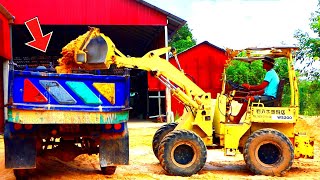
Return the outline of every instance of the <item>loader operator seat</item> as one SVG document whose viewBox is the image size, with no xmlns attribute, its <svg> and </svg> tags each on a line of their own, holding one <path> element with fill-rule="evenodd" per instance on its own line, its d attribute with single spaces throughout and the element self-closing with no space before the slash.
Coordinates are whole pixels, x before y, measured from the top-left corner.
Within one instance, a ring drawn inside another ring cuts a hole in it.
<svg viewBox="0 0 320 180">
<path fill-rule="evenodd" d="M 279 82 L 278 86 L 277 95 L 275 99 L 268 101 L 264 101 L 263 103 L 265 107 L 281 107 L 282 105 L 282 99 L 283 91 L 285 83 L 285 79 L 281 79 Z"/>
</svg>

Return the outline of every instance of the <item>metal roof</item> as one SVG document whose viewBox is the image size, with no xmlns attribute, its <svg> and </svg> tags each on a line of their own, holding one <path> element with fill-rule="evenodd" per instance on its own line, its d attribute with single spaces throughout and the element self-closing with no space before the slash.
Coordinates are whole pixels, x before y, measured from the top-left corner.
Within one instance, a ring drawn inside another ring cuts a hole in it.
<svg viewBox="0 0 320 180">
<path fill-rule="evenodd" d="M 207 41 L 204 41 L 187 49 L 179 53 L 180 54 L 184 53 L 190 50 L 203 44 L 206 44 L 224 53 L 226 52 L 226 50 L 215 45 L 214 45 Z"/>
<path fill-rule="evenodd" d="M 136 1 L 141 3 L 166 15 L 168 20 L 168 26 L 167 24 L 168 29 L 168 33 L 169 39 L 174 35 L 176 31 L 180 29 L 186 22 L 187 21 L 174 15 L 162 9 L 147 2 L 143 0 L 136 0 Z"/>
<path fill-rule="evenodd" d="M 82 28 L 88 26 L 92 26 L 99 27 L 103 33 L 111 38 L 119 49 L 132 56 L 141 56 L 148 51 L 165 46 L 165 32 L 164 25 L 168 27 L 168 40 L 176 33 L 176 31 L 186 23 L 186 21 L 143 0 L 98 0 L 91 2 L 84 0 L 71 0 L 65 1 L 61 0 L 51 1 L 33 0 L 32 4 L 30 0 L 5 0 L 1 3 L 15 16 L 14 26 L 20 26 L 19 29 L 23 30 L 25 36 L 30 36 L 24 22 L 36 16 L 38 17 L 44 32 L 49 32 L 54 31 L 53 38 L 58 38 L 61 40 L 70 40 L 69 38 L 83 33 Z M 56 37 L 61 29 L 65 33 L 64 37 Z M 18 40 L 25 42 L 25 38 Z M 69 9 L 71 5 L 73 8 Z"/>
<path fill-rule="evenodd" d="M 186 23 L 186 21 L 178 17 L 143 0 L 97 0 L 93 1 L 81 0 L 70 0 L 66 1 L 62 0 L 49 1 L 35 0 L 23 0 L 5 0 L 1 2 L 0 10 L 2 9 L 4 15 L 9 19 L 13 19 L 12 13 L 15 17 L 15 24 L 20 24 L 24 25 L 24 22 L 36 16 L 39 18 L 41 25 L 118 25 L 132 25 L 155 26 L 163 26 L 167 25 L 169 38 L 173 36 L 174 33 Z"/>
</svg>

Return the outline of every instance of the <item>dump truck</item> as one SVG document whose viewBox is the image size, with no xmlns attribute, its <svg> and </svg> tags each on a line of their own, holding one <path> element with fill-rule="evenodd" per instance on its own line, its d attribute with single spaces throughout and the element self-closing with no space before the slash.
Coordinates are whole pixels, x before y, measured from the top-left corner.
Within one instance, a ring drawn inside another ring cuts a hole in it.
<svg viewBox="0 0 320 180">
<path fill-rule="evenodd" d="M 74 73 L 57 73 L 51 68 L 38 67 L 33 69 L 29 68 L 25 70 L 14 70 L 15 65 L 12 61 L 5 69 L 8 79 L 8 89 L 8 100 L 5 104 L 6 108 L 5 128 L 4 132 L 5 154 L 5 168 L 12 168 L 17 179 L 22 179 L 27 178 L 35 167 L 37 158 L 42 157 L 54 156 L 64 161 L 70 161 L 81 154 L 99 154 L 99 160 L 102 174 L 109 175 L 115 173 L 117 165 L 127 165 L 129 162 L 129 140 L 127 122 L 129 118 L 130 78 L 129 71 L 124 71 L 123 75 L 99 75 L 98 73 L 86 71 L 78 71 Z"/>
<path fill-rule="evenodd" d="M 282 176 L 290 169 L 295 158 L 313 158 L 313 148 L 314 140 L 305 133 L 295 131 L 294 127 L 299 118 L 299 105 L 298 82 L 293 65 L 293 53 L 298 49 L 294 47 L 246 48 L 246 57 L 237 57 L 238 51 L 228 50 L 229 61 L 236 59 L 248 62 L 260 60 L 267 56 L 274 58 L 282 57 L 287 59 L 288 75 L 291 101 L 289 107 L 282 107 L 280 93 L 283 86 L 279 85 L 277 98 L 267 103 L 256 102 L 249 105 L 246 113 L 239 124 L 230 124 L 227 117 L 242 104 L 234 99 L 240 86 L 229 83 L 234 88 L 226 92 L 227 81 L 224 74 L 222 92 L 218 94 L 216 99 L 211 99 L 211 94 L 204 91 L 185 75 L 184 71 L 175 67 L 161 56 L 169 52 L 178 60 L 174 47 L 166 47 L 150 51 L 141 57 L 127 57 L 118 50 L 110 38 L 101 33 L 98 28 L 91 28 L 92 33 L 86 33 L 86 38 L 79 42 L 86 45 L 81 48 L 74 48 L 75 55 L 73 63 L 78 67 L 92 70 L 99 69 L 108 69 L 111 65 L 115 65 L 119 68 L 134 68 L 148 71 L 168 88 L 173 96 L 184 104 L 185 110 L 182 116 L 175 122 L 166 124 L 159 128 L 154 135 L 152 144 L 153 152 L 159 160 L 161 165 L 169 174 L 181 176 L 190 176 L 200 171 L 205 164 L 207 157 L 207 146 L 223 149 L 225 156 L 234 156 L 239 153 L 243 153 L 244 159 L 248 168 L 256 174 L 275 176 Z"/>
</svg>

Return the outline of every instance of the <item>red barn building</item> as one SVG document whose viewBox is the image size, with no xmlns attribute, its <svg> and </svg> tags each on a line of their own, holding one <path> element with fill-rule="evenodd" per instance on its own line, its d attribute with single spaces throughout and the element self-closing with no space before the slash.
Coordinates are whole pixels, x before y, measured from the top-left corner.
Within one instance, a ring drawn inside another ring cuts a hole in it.
<svg viewBox="0 0 320 180">
<path fill-rule="evenodd" d="M 71 41 L 87 31 L 89 26 L 99 27 L 101 32 L 110 37 L 120 51 L 126 55 L 134 57 L 140 57 L 151 50 L 166 46 L 168 41 L 178 29 L 184 25 L 186 21 L 176 16 L 142 0 L 96 0 L 92 1 L 84 0 L 56 0 L 52 1 L 34 0 L 0 0 L 0 53 L 1 59 L 12 60 L 17 64 L 16 69 L 23 69 L 27 66 L 34 67 L 41 65 L 48 67 L 57 65 L 57 59 L 62 56 L 60 54 L 62 48 Z M 133 92 L 138 92 L 140 95 L 133 105 L 133 109 L 129 114 L 146 114 L 148 108 L 147 105 L 148 87 L 147 80 L 147 73 L 139 70 L 131 70 L 131 86 Z M 34 17 L 38 17 L 44 35 L 53 32 L 50 42 L 47 49 L 46 53 L 37 50 L 25 45 L 25 43 L 34 40 L 24 23 Z M 0 81 L 1 92 L 3 92 L 3 87 L 4 83 Z M 0 94 L 0 102 L 4 96 Z M 3 110 L 3 102 L 0 106 Z M 11 22 L 10 27 L 8 22 Z"/>
<path fill-rule="evenodd" d="M 222 76 L 225 63 L 227 59 L 227 55 L 225 54 L 225 50 L 212 44 L 207 41 L 205 41 L 185 51 L 178 54 L 179 63 L 181 67 L 188 76 L 201 88 L 206 92 L 210 92 L 212 98 L 216 98 L 217 93 L 220 93 L 222 89 Z M 173 98 L 171 103 L 172 111 L 175 115 L 182 115 L 183 110 L 184 106 L 177 99 Z M 154 91 L 164 91 L 165 87 L 158 82 L 158 81 L 154 79 L 149 79 L 149 90 Z M 174 58 L 170 58 L 171 63 L 177 66 Z M 161 108 L 164 109 L 164 107 Z"/>
</svg>

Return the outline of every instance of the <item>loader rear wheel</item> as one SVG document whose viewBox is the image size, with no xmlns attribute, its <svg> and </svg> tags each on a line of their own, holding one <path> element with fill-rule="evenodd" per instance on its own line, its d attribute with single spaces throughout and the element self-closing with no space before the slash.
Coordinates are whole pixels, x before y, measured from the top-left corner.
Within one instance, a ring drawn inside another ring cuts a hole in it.
<svg viewBox="0 0 320 180">
<path fill-rule="evenodd" d="M 152 145 L 154 154 L 159 160 L 158 155 L 158 151 L 160 143 L 165 136 L 166 135 L 170 132 L 173 131 L 178 124 L 178 123 L 175 122 L 173 123 L 166 124 L 160 127 L 156 132 L 153 137 Z"/>
<path fill-rule="evenodd" d="M 191 131 L 185 130 L 174 130 L 166 135 L 161 142 L 159 148 L 159 158 L 161 166 L 170 174 L 174 175 L 183 176 L 190 176 L 198 172 L 202 169 L 205 164 L 207 156 L 207 150 L 205 145 L 200 137 Z"/>
<path fill-rule="evenodd" d="M 244 159 L 248 168 L 255 174 L 277 176 L 281 176 L 285 174 L 291 167 L 293 163 L 294 157 L 294 152 L 292 144 L 288 137 L 276 130 L 272 129 L 262 129 L 254 132 L 248 139 L 245 145 L 244 152 Z"/>
<path fill-rule="evenodd" d="M 101 170 L 102 174 L 107 175 L 111 175 L 115 173 L 117 166 L 109 166 L 105 167 L 101 167 Z"/>
</svg>

